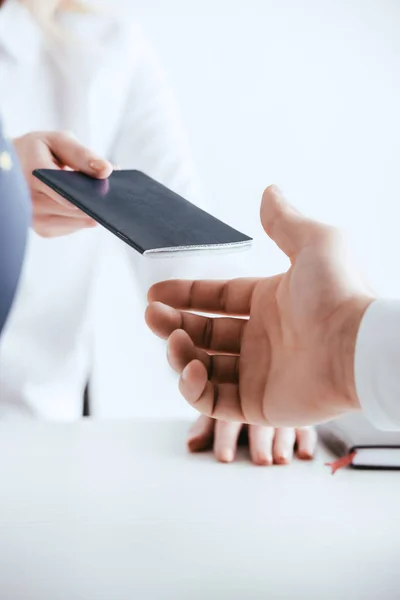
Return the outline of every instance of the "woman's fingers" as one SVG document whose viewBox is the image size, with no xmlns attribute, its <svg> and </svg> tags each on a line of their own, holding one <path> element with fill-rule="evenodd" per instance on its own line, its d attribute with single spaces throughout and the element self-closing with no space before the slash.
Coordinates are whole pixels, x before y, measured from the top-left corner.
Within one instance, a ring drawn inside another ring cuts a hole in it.
<svg viewBox="0 0 400 600">
<path fill-rule="evenodd" d="M 273 464 L 273 454 L 272 452 L 274 436 L 275 431 L 273 427 L 249 425 L 248 431 L 250 455 L 254 464 L 262 466 L 268 466 Z"/>
<path fill-rule="evenodd" d="M 40 193 L 36 192 L 33 207 L 34 214 L 33 221 L 34 230 L 41 236 L 48 238 L 66 235 L 73 233 L 82 229 L 96 227 L 96 222 L 84 213 L 67 202 L 65 204 L 60 202 L 46 193 Z"/>
<path fill-rule="evenodd" d="M 238 444 L 239 434 L 243 426 L 239 423 L 235 423 L 216 420 L 202 415 L 198 419 L 189 431 L 187 443 L 190 451 L 195 452 L 205 451 L 213 447 L 214 454 L 217 460 L 224 463 L 229 463 L 233 461 L 235 457 Z"/>
<path fill-rule="evenodd" d="M 187 439 L 187 443 L 188 449 L 192 452 L 199 452 L 208 450 L 212 448 L 212 446 L 214 435 L 214 427 L 215 421 L 207 416 L 201 415 L 190 428 Z"/>
<path fill-rule="evenodd" d="M 86 218 L 73 218 L 54 216 L 39 218 L 34 220 L 34 229 L 36 233 L 42 237 L 49 238 L 68 235 L 80 230 L 94 227 L 96 224 L 93 220 L 88 217 Z"/>
<path fill-rule="evenodd" d="M 49 149 L 59 165 L 63 166 L 67 166 L 75 170 L 80 171 L 88 175 L 101 179 L 108 177 L 112 173 L 113 169 L 112 164 L 81 144 L 73 135 L 63 132 L 52 132 L 46 134 L 45 139 Z"/>
<path fill-rule="evenodd" d="M 194 343 L 197 347 L 215 352 L 230 354 L 240 354 L 241 339 L 248 321 L 244 319 L 230 318 L 211 318 L 197 315 L 181 311 L 159 302 L 156 302 L 149 305 L 146 312 L 146 322 L 155 334 L 166 340 L 174 330 L 181 329 L 186 331 Z"/>
<path fill-rule="evenodd" d="M 34 202 L 34 208 L 36 208 L 36 203 L 43 203 L 43 198 L 47 198 L 51 202 L 50 207 L 50 212 L 54 212 L 54 209 L 59 205 L 63 206 L 71 211 L 78 210 L 80 209 L 75 208 L 71 203 L 55 191 L 45 184 L 32 176 L 31 183 L 31 192 L 32 198 Z M 55 168 L 51 165 L 43 168 Z"/>
<path fill-rule="evenodd" d="M 306 460 L 311 460 L 314 456 L 317 444 L 317 433 L 315 429 L 311 427 L 305 427 L 296 429 L 297 447 L 297 456 L 301 459 Z"/>
<path fill-rule="evenodd" d="M 60 216 L 72 218 L 89 218 L 87 215 L 69 202 L 65 200 L 61 202 L 55 197 L 62 198 L 56 193 L 54 197 L 47 192 L 35 192 L 35 201 L 33 206 L 35 217 L 44 216 Z"/>
<path fill-rule="evenodd" d="M 280 428 L 276 429 L 267 426 L 249 425 L 247 430 L 250 454 L 252 462 L 257 465 L 268 466 L 274 463 L 282 465 L 289 464 L 293 456 L 294 446 L 297 442 L 297 452 L 300 459 L 309 460 L 313 458 L 317 443 L 317 435 L 315 429 L 311 427 L 300 428 L 295 430 L 291 428 Z M 230 463 L 235 459 L 241 433 L 244 425 L 237 422 L 228 422 L 201 415 L 190 429 L 187 440 L 188 447 L 191 452 L 199 452 L 209 450 L 213 447 L 215 457 L 219 462 Z"/>
<path fill-rule="evenodd" d="M 241 423 L 233 422 L 228 422 L 220 420 L 215 421 L 214 442 L 214 454 L 217 460 L 224 463 L 230 463 L 235 459 L 237 448 L 239 435 L 243 426 Z"/>
<path fill-rule="evenodd" d="M 292 428 L 285 427 L 283 428 L 277 428 L 275 431 L 275 435 L 273 449 L 273 456 L 275 464 L 289 464 L 293 457 L 295 441 L 296 441 L 296 431 Z"/>
</svg>

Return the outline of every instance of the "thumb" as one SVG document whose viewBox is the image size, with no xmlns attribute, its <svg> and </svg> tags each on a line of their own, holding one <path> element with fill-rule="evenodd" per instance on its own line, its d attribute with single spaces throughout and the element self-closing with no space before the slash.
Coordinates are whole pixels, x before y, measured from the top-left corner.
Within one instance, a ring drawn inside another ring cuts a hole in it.
<svg viewBox="0 0 400 600">
<path fill-rule="evenodd" d="M 260 214 L 263 227 L 267 234 L 290 259 L 294 258 L 297 253 L 308 243 L 312 234 L 315 230 L 317 223 L 305 217 L 295 209 L 287 202 L 279 188 L 273 185 L 268 187 L 264 192 L 262 202 Z"/>
</svg>

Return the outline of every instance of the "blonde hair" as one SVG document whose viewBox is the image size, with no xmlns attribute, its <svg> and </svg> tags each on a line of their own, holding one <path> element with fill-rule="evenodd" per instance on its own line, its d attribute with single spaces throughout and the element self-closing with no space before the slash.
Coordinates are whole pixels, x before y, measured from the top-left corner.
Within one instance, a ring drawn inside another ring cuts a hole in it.
<svg viewBox="0 0 400 600">
<path fill-rule="evenodd" d="M 84 13 L 91 12 L 91 9 L 82 0 L 18 0 L 27 8 L 40 24 L 47 30 L 53 30 L 56 26 L 56 22 L 57 14 L 61 11 L 79 13 Z"/>
</svg>

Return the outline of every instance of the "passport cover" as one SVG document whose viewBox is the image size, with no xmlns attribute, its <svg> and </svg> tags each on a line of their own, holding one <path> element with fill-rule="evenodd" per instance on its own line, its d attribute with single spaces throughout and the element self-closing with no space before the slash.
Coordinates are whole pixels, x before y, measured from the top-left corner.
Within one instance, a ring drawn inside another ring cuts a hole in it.
<svg viewBox="0 0 400 600">
<path fill-rule="evenodd" d="M 92 178 L 80 172 L 45 169 L 40 169 L 33 172 L 36 177 L 142 254 L 156 254 L 183 251 L 244 247 L 251 245 L 252 239 L 204 211 L 140 171 L 134 170 L 114 171 L 108 179 L 102 180 Z"/>
</svg>

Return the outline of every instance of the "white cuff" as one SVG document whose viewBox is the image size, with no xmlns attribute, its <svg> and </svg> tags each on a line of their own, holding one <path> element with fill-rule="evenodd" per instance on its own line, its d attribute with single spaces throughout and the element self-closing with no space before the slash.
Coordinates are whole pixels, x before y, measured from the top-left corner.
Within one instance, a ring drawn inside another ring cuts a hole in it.
<svg viewBox="0 0 400 600">
<path fill-rule="evenodd" d="M 362 408 L 366 416 L 375 427 L 384 430 L 395 430 L 400 429 L 400 301 L 379 300 L 372 303 L 366 312 L 361 323 L 357 339 L 355 355 L 355 380 L 358 397 Z"/>
</svg>

